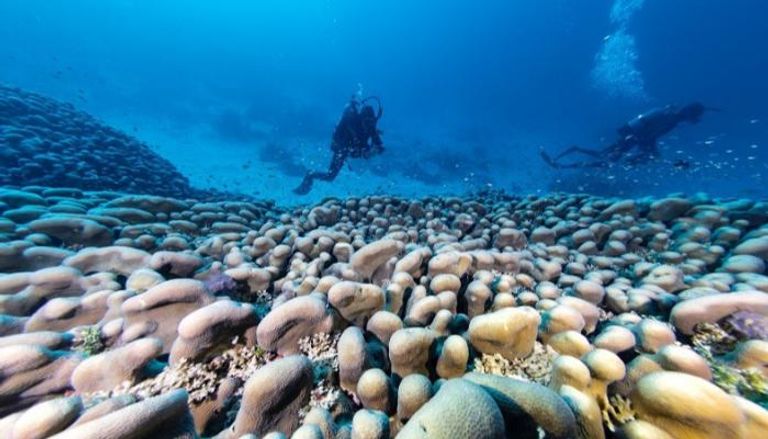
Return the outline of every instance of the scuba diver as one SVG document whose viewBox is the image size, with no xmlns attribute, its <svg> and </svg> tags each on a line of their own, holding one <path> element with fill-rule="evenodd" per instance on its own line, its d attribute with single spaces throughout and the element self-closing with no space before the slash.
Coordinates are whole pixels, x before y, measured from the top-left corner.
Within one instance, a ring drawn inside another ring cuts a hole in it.
<svg viewBox="0 0 768 439">
<path fill-rule="evenodd" d="M 369 158 L 384 151 L 381 135 L 381 131 L 377 129 L 377 124 L 383 113 L 383 108 L 380 101 L 377 97 L 372 96 L 361 100 L 353 97 L 345 109 L 339 122 L 334 131 L 331 144 L 333 156 L 328 170 L 324 172 L 308 172 L 299 186 L 292 191 L 300 195 L 307 194 L 311 189 L 314 180 L 332 181 L 337 176 L 348 157 L 355 158 Z M 368 102 L 375 101 L 378 107 L 377 112 Z"/>
<path fill-rule="evenodd" d="M 552 159 L 542 148 L 540 153 L 544 161 L 550 166 L 557 169 L 570 168 L 601 168 L 623 161 L 628 164 L 634 165 L 650 161 L 659 156 L 657 143 L 660 138 L 669 133 L 682 123 L 697 124 L 706 110 L 712 110 L 697 102 L 680 108 L 670 105 L 644 113 L 631 120 L 618 129 L 619 138 L 609 146 L 599 149 L 592 149 L 575 146 L 568 148 Z M 565 164 L 560 163 L 561 159 L 572 154 L 580 154 L 595 159 Z"/>
</svg>

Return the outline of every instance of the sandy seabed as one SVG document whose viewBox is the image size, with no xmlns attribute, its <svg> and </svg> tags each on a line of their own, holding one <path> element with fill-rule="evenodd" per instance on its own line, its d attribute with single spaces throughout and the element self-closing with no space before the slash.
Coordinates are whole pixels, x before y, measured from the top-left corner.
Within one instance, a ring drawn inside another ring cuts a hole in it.
<svg viewBox="0 0 768 439">
<path fill-rule="evenodd" d="M 524 197 L 487 193 L 471 197 L 405 199 L 383 196 L 326 200 L 316 205 L 289 209 L 266 202 L 208 201 L 36 186 L 0 190 L 0 438 L 189 438 L 193 437 L 402 438 L 751 438 L 768 437 L 768 276 L 768 203 L 748 200 L 717 200 L 704 196 L 630 199 L 558 194 Z"/>
</svg>

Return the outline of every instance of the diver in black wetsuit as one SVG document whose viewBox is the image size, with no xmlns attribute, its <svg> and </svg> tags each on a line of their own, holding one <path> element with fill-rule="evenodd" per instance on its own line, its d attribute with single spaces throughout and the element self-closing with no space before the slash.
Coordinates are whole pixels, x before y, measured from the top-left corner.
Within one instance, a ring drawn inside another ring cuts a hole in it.
<svg viewBox="0 0 768 439">
<path fill-rule="evenodd" d="M 680 108 L 670 105 L 641 114 L 618 129 L 619 138 L 612 144 L 602 149 L 592 149 L 572 146 L 553 158 L 542 150 L 541 155 L 545 162 L 554 168 L 599 168 L 623 161 L 628 164 L 634 165 L 649 161 L 659 156 L 657 140 L 672 131 L 681 123 L 686 122 L 696 124 L 707 109 L 701 103 L 693 103 Z M 564 164 L 558 163 L 562 158 L 571 154 L 581 154 L 594 158 L 595 160 Z"/>
<path fill-rule="evenodd" d="M 381 118 L 383 109 L 377 97 L 370 97 L 359 101 L 353 98 L 346 107 L 342 116 L 334 131 L 331 146 L 333 154 L 332 160 L 328 170 L 324 172 L 308 172 L 302 182 L 293 192 L 300 195 L 307 194 L 311 189 L 314 180 L 332 181 L 337 176 L 348 157 L 355 158 L 369 158 L 383 152 L 383 144 L 381 138 L 381 131 L 377 129 L 377 122 Z M 378 112 L 374 111 L 373 107 L 365 103 L 372 100 L 378 102 Z"/>
</svg>

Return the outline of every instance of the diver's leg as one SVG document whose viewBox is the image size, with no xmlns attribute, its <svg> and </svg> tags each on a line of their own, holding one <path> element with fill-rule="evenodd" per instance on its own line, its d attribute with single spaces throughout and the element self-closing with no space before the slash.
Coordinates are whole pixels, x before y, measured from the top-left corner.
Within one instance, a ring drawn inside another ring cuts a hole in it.
<svg viewBox="0 0 768 439">
<path fill-rule="evenodd" d="M 346 158 L 346 155 L 341 152 L 334 152 L 334 154 L 330 165 L 328 171 L 324 172 L 311 172 L 306 174 L 301 184 L 292 191 L 295 193 L 301 195 L 309 193 L 315 179 L 326 181 L 332 181 L 337 176 L 341 169 Z"/>
<path fill-rule="evenodd" d="M 566 164 L 558 164 L 558 168 L 563 169 L 576 169 L 599 168 L 603 168 L 608 166 L 608 162 L 601 160 L 597 160 L 595 161 L 587 161 L 577 162 Z"/>
<path fill-rule="evenodd" d="M 342 152 L 335 152 L 330 165 L 328 171 L 321 173 L 315 173 L 314 178 L 325 181 L 330 181 L 334 180 L 339 173 L 346 159 L 346 154 Z"/>
<path fill-rule="evenodd" d="M 560 161 L 563 157 L 573 154 L 580 154 L 595 158 L 603 158 L 604 150 L 598 150 L 585 148 L 577 146 L 571 146 L 553 158 L 542 149 L 540 150 L 540 154 L 543 160 L 550 166 L 556 169 L 566 168 L 574 168 L 595 167 L 591 162 L 579 162 L 568 164 L 561 164 Z M 602 161 L 594 162 L 594 163 L 602 163 Z M 597 166 L 598 167 L 603 165 L 601 164 Z"/>
<path fill-rule="evenodd" d="M 305 176 L 300 185 L 293 190 L 294 193 L 298 195 L 303 195 L 307 194 L 311 190 L 314 178 L 317 173 L 315 172 L 308 172 Z"/>
</svg>

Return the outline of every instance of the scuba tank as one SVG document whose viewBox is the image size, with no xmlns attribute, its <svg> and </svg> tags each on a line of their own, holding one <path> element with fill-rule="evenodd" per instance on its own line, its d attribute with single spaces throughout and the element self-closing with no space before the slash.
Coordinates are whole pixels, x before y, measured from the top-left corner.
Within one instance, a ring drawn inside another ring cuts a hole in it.
<svg viewBox="0 0 768 439">
<path fill-rule="evenodd" d="M 376 119 L 377 121 L 382 117 L 383 113 L 383 106 L 379 97 L 375 96 L 369 96 L 369 97 L 362 99 L 359 103 L 364 106 L 367 102 L 375 102 L 377 107 L 376 114 Z"/>
</svg>

